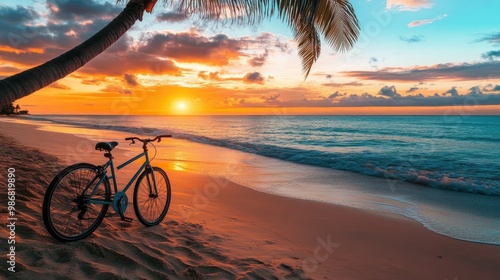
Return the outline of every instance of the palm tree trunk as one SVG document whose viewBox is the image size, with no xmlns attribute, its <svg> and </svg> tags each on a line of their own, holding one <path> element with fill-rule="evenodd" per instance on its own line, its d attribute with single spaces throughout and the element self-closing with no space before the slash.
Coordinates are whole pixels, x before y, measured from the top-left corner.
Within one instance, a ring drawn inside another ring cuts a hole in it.
<svg viewBox="0 0 500 280">
<path fill-rule="evenodd" d="M 65 53 L 43 64 L 6 78 L 0 81 L 0 105 L 4 105 L 9 104 L 17 99 L 24 97 L 66 76 L 80 68 L 109 47 L 115 42 L 128 30 L 133 26 L 138 19 L 142 21 L 142 16 L 146 6 L 152 0 L 131 0 L 120 14 L 101 30 L 86 41 Z"/>
</svg>

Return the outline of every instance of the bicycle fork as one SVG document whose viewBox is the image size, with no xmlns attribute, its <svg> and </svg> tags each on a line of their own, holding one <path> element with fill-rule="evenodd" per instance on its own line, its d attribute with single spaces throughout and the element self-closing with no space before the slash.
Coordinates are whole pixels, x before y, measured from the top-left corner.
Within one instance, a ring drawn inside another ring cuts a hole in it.
<svg viewBox="0 0 500 280">
<path fill-rule="evenodd" d="M 148 165 L 146 168 L 147 171 L 149 171 L 146 175 L 147 183 L 148 181 L 149 194 L 149 198 L 156 198 L 158 197 L 158 193 L 155 176 L 154 175 L 154 170 L 151 165 Z M 151 179 L 150 177 L 151 175 Z"/>
</svg>

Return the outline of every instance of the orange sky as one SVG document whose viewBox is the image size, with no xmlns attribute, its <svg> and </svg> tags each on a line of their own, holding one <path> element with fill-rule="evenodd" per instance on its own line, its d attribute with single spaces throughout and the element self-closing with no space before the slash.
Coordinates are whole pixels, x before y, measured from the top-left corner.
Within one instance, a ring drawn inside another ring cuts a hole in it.
<svg viewBox="0 0 500 280">
<path fill-rule="evenodd" d="M 22 108 L 27 109 L 31 112 L 42 114 L 102 114 L 125 115 L 218 115 L 222 114 L 233 115 L 302 115 L 306 114 L 349 115 L 440 115 L 444 114 L 467 115 L 497 115 L 500 111 L 500 105 L 476 105 L 472 102 L 469 106 L 376 106 L 350 107 L 285 107 L 281 106 L 255 107 L 245 107 L 238 104 L 237 100 L 231 100 L 233 90 L 214 87 L 188 88 L 180 86 L 163 86 L 151 88 L 145 88 L 129 95 L 111 92 L 97 94 L 81 93 L 74 92 L 67 94 L 65 90 L 51 88 L 43 90 L 21 100 Z M 212 96 L 212 99 L 202 100 L 197 96 Z M 43 104 L 43 106 L 31 106 L 22 104 Z"/>
</svg>

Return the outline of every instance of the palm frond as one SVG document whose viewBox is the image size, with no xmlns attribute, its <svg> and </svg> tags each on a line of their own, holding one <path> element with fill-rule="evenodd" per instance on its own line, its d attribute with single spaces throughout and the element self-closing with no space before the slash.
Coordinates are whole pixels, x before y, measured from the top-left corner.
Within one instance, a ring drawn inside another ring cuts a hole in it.
<svg viewBox="0 0 500 280">
<path fill-rule="evenodd" d="M 270 4 L 270 0 L 253 1 L 249 0 L 179 0 L 170 2 L 176 11 L 190 15 L 194 15 L 204 20 L 228 20 L 234 24 L 246 24 L 251 25 L 259 23 L 266 17 L 273 13 L 272 8 Z"/>
<path fill-rule="evenodd" d="M 321 43 L 319 35 L 314 26 L 306 23 L 302 21 L 298 20 L 295 24 L 295 39 L 297 43 L 299 55 L 302 59 L 302 63 L 303 69 L 305 73 L 305 77 L 308 76 L 313 64 L 317 60 L 320 55 L 321 51 Z"/>
<path fill-rule="evenodd" d="M 348 0 L 318 0 L 314 1 L 300 0 L 275 0 L 278 7 L 278 14 L 281 19 L 289 24 L 290 27 L 296 30 L 296 39 L 299 45 L 299 54 L 303 61 L 303 70 L 307 77 L 315 60 L 318 58 L 319 54 L 318 38 L 314 36 L 311 30 L 323 37 L 328 44 L 336 51 L 346 51 L 353 47 L 359 35 L 359 25 L 353 8 Z M 311 46 L 306 46 L 306 38 L 311 38 L 310 42 Z M 298 30 L 306 33 L 302 36 L 297 33 Z M 300 27 L 297 26 L 297 22 L 300 22 Z M 316 59 L 311 63 L 312 58 Z M 304 26 L 309 24 L 309 28 Z"/>
<path fill-rule="evenodd" d="M 353 47 L 359 35 L 359 25 L 353 8 L 349 1 L 343 0 L 331 0 L 327 1 L 328 11 L 332 11 L 332 15 L 328 14 L 323 16 L 316 22 L 317 26 L 323 30 L 325 39 L 334 50 L 339 51 L 346 51 Z"/>
</svg>

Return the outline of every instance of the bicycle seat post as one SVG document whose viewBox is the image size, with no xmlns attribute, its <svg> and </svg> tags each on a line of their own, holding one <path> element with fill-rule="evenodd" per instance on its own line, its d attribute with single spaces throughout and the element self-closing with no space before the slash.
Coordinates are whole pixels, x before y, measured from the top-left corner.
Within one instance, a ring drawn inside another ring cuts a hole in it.
<svg viewBox="0 0 500 280">
<path fill-rule="evenodd" d="M 108 153 L 104 153 L 104 157 L 114 159 L 114 158 L 111 153 L 112 152 L 106 152 Z"/>
</svg>

